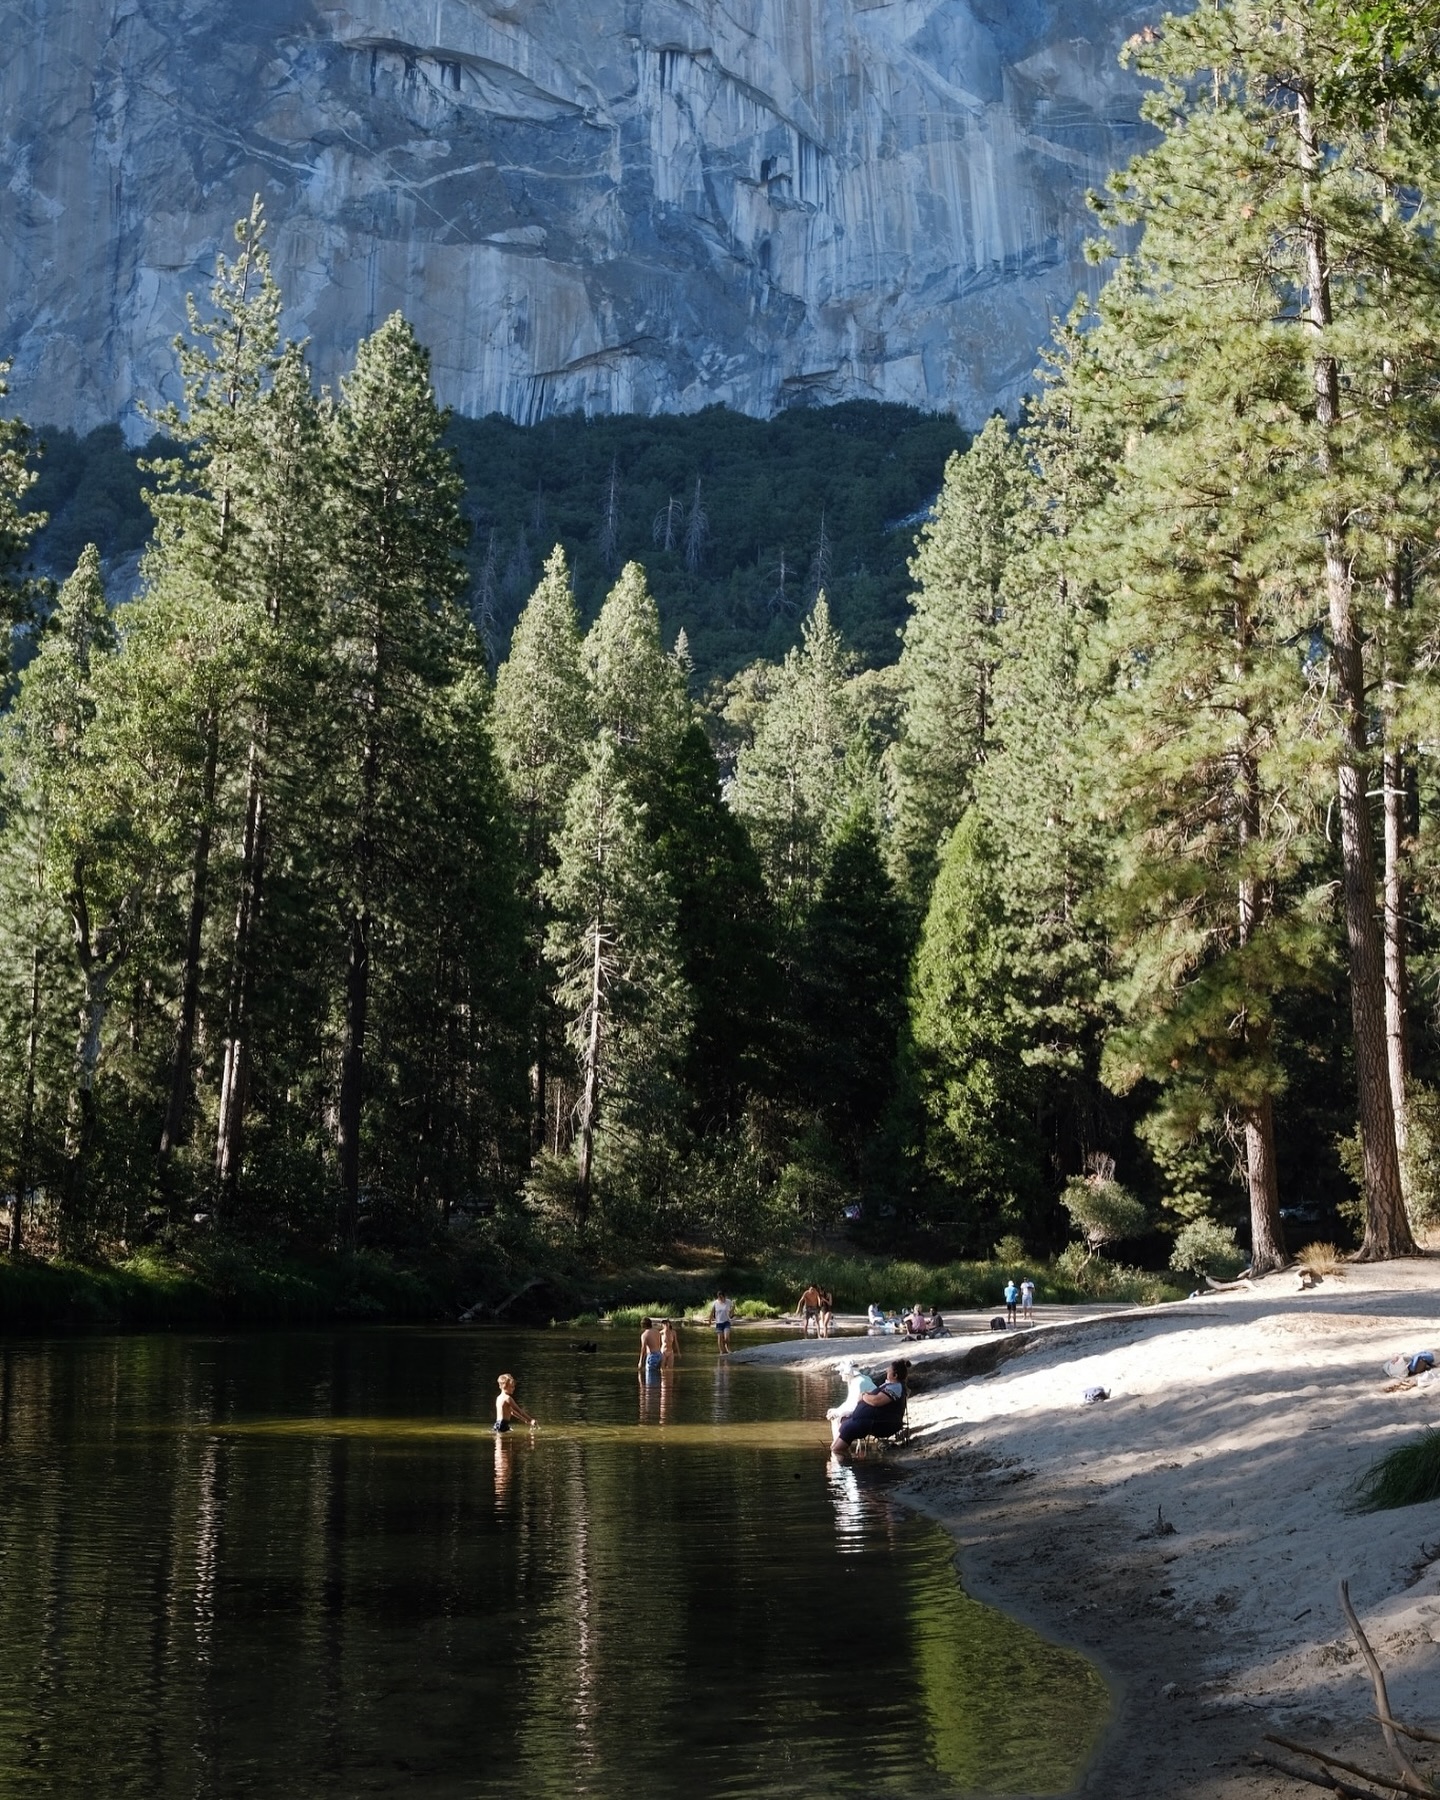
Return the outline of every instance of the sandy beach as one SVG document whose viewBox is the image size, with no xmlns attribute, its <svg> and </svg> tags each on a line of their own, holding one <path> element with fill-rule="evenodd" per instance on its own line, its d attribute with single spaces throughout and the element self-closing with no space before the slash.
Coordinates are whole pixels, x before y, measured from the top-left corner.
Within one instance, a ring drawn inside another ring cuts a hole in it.
<svg viewBox="0 0 1440 1800">
<path fill-rule="evenodd" d="M 1288 1273 L 1241 1290 L 1153 1309 L 1039 1309 L 1033 1332 L 982 1334 L 969 1316 L 966 1335 L 914 1348 L 913 1438 L 891 1461 L 904 1472 L 903 1498 L 941 1520 L 956 1538 L 966 1590 L 1096 1659 L 1113 1688 L 1112 1728 L 1077 1792 L 1113 1800 L 1185 1795 L 1221 1800 L 1318 1792 L 1249 1760 L 1270 1731 L 1317 1745 L 1395 1779 L 1371 1716 L 1373 1693 L 1340 1611 L 1336 1582 L 1343 1576 L 1385 1670 L 1398 1715 L 1440 1729 L 1440 1502 L 1366 1515 L 1348 1510 L 1356 1480 L 1382 1451 L 1440 1421 L 1440 1384 L 1390 1380 L 1381 1366 L 1396 1351 L 1440 1346 L 1440 1257 L 1374 1267 L 1351 1266 L 1303 1294 Z M 839 1393 L 835 1362 L 852 1355 L 867 1366 L 902 1348 L 892 1339 L 848 1338 L 738 1349 L 739 1359 L 800 1363 Z M 1420 1746 L 1414 1760 L 1423 1771 L 1440 1767 L 1440 1748 Z M 1109 1389 L 1110 1399 L 1086 1406 L 1081 1395 L 1091 1386 Z"/>
</svg>

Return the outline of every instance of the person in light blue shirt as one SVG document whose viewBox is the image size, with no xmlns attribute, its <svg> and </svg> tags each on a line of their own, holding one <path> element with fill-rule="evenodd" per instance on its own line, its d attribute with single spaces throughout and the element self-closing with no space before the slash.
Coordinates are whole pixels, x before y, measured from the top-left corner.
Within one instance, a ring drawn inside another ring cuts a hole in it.
<svg viewBox="0 0 1440 1800">
<path fill-rule="evenodd" d="M 1004 1296 L 1006 1307 L 1006 1319 L 1007 1325 L 1016 1325 L 1016 1315 L 1019 1298 L 1019 1290 L 1011 1276 L 1007 1281 L 1004 1291 Z"/>
</svg>

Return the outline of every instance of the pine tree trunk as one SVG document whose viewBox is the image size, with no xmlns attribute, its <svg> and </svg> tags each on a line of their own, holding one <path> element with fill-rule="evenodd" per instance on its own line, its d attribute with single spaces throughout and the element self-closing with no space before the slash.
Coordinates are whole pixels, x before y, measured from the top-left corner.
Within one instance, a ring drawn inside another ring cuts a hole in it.
<svg viewBox="0 0 1440 1800">
<path fill-rule="evenodd" d="M 1394 738 L 1394 722 L 1399 693 L 1393 665 L 1387 654 L 1384 690 L 1387 745 L 1382 764 L 1384 803 L 1384 935 L 1387 1052 L 1396 1143 L 1403 1173 L 1407 1139 L 1407 1088 L 1409 1077 L 1407 949 L 1406 945 L 1404 859 L 1407 834 L 1408 775 L 1404 746 Z M 1393 627 L 1402 604 L 1401 575 L 1398 560 L 1392 549 L 1385 571 L 1385 604 Z"/>
<path fill-rule="evenodd" d="M 240 884 L 235 916 L 214 1169 L 217 1210 L 223 1219 L 233 1211 L 238 1194 L 250 1058 L 251 1001 L 253 986 L 253 939 L 262 896 L 267 840 L 263 776 L 263 742 L 265 731 L 263 721 L 250 748 Z"/>
<path fill-rule="evenodd" d="M 370 917 L 364 905 L 352 910 L 346 974 L 346 1032 L 338 1110 L 340 1171 L 342 1204 L 342 1241 L 352 1250 L 356 1245 L 358 1228 L 360 1145 L 363 1099 L 365 1036 L 368 1022 L 369 948 Z"/>
<path fill-rule="evenodd" d="M 1288 1259 L 1279 1212 L 1279 1196 L 1272 1101 L 1267 1094 L 1259 1104 L 1244 1115 L 1247 1178 L 1250 1195 L 1253 1273 L 1258 1275 L 1284 1267 Z"/>
<path fill-rule="evenodd" d="M 1391 1093 L 1386 1023 L 1385 955 L 1377 909 L 1373 831 L 1368 802 L 1366 773 L 1369 756 L 1362 638 L 1354 613 L 1349 550 L 1344 523 L 1331 513 L 1323 519 L 1325 578 L 1337 707 L 1341 722 L 1338 786 L 1344 897 L 1367 1221 L 1359 1258 L 1373 1260 L 1416 1253 L 1402 1194 Z M 1324 334 L 1333 323 L 1324 225 L 1308 209 L 1304 221 L 1305 277 L 1309 292 L 1309 323 L 1316 336 L 1312 373 L 1323 472 L 1330 473 L 1333 458 L 1327 441 L 1340 419 L 1339 374 L 1335 358 L 1326 351 Z M 1321 167 L 1307 93 L 1297 93 L 1297 116 L 1302 174 L 1308 179 Z"/>
<path fill-rule="evenodd" d="M 32 973 L 25 1056 L 20 1153 L 10 1225 L 8 1249 L 12 1258 L 20 1256 L 23 1245 L 23 1224 L 26 1201 L 33 1182 L 34 1130 L 41 961 L 38 935 L 32 947 Z"/>
<path fill-rule="evenodd" d="M 82 957 L 84 988 L 76 1046 L 76 1078 L 71 1094 L 67 1120 L 65 1169 L 62 1184 L 60 1243 L 62 1250 L 71 1251 L 79 1246 L 81 1239 L 79 1228 L 85 1195 L 88 1163 L 95 1125 L 94 1082 L 100 1054 L 112 966 L 89 952 L 88 946 Z"/>
<path fill-rule="evenodd" d="M 181 979 L 180 1000 L 172 1057 L 170 1092 L 158 1150 L 157 1167 L 163 1183 L 173 1154 L 183 1134 L 191 1083 L 191 1059 L 198 1008 L 204 932 L 209 900 L 209 866 L 219 745 L 219 717 L 213 710 L 206 718 L 200 818 L 193 857 L 191 894 Z"/>
<path fill-rule="evenodd" d="M 1272 1098 L 1267 1092 L 1243 1113 L 1251 1220 L 1252 1271 L 1258 1275 L 1283 1267 L 1288 1259 L 1279 1209 L 1279 1194 Z M 1238 759 L 1237 786 L 1240 796 L 1238 835 L 1242 851 L 1259 837 L 1261 827 L 1258 766 L 1252 747 L 1247 744 Z M 1238 942 L 1247 945 L 1261 927 L 1270 898 L 1262 884 L 1243 874 L 1238 886 Z M 1241 1024 L 1242 1036 L 1253 1058 L 1262 1062 L 1270 1045 L 1270 1027 L 1253 1021 L 1246 1015 Z M 1248 669 L 1251 630 L 1249 615 L 1242 602 L 1237 605 L 1236 629 L 1242 662 Z"/>
<path fill-rule="evenodd" d="M 351 910 L 346 975 L 346 1023 L 338 1111 L 338 1145 L 342 1206 L 341 1235 L 348 1247 L 355 1248 L 358 1231 L 360 1156 L 369 989 L 371 916 L 369 907 L 374 861 L 374 811 L 379 778 L 378 703 L 381 650 L 377 639 L 372 651 L 373 680 L 367 704 L 371 719 L 362 757 L 359 829 L 355 840 L 355 875 L 357 899 Z"/>
<path fill-rule="evenodd" d="M 597 917 L 592 928 L 594 944 L 589 1028 L 584 1062 L 582 1091 L 579 1112 L 579 1147 L 577 1159 L 577 1227 L 583 1231 L 587 1222 L 591 1196 L 594 1134 L 598 1106 L 603 962 L 603 924 Z"/>
<path fill-rule="evenodd" d="M 1407 1026 L 1408 996 L 1403 858 L 1406 833 L 1406 770 L 1403 750 L 1397 746 L 1386 753 L 1383 763 L 1385 817 L 1384 822 L 1384 939 L 1387 1057 L 1397 1151 L 1403 1162 L 1407 1139 L 1407 1112 L 1406 1097 L 1410 1063 Z"/>
</svg>

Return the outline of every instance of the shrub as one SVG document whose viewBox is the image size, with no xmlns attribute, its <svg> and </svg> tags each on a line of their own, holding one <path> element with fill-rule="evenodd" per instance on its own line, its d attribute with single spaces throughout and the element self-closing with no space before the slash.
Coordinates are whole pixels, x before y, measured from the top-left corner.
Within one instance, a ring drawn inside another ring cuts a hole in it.
<svg viewBox="0 0 1440 1800">
<path fill-rule="evenodd" d="M 1405 1150 L 1401 1160 L 1402 1185 L 1412 1228 L 1421 1233 L 1440 1222 L 1440 1092 L 1418 1081 L 1407 1086 L 1407 1125 Z"/>
<path fill-rule="evenodd" d="M 1091 1175 L 1070 1179 L 1060 1198 L 1093 1257 L 1111 1243 L 1140 1235 L 1147 1229 L 1149 1221 L 1145 1206 L 1113 1177 L 1113 1165 L 1109 1158 L 1094 1158 Z"/>
<path fill-rule="evenodd" d="M 1362 1511 L 1392 1509 L 1440 1499 L 1440 1428 L 1430 1428 L 1420 1438 L 1399 1446 L 1382 1456 L 1361 1478 L 1356 1489 L 1356 1509 Z"/>
<path fill-rule="evenodd" d="M 1026 1250 L 1023 1240 L 1016 1234 L 1010 1233 L 1003 1236 L 995 1245 L 992 1252 L 992 1260 L 999 1265 L 1020 1265 L 1026 1261 Z"/>
<path fill-rule="evenodd" d="M 1238 1244 L 1233 1228 L 1223 1226 L 1211 1219 L 1202 1217 L 1189 1220 L 1177 1235 L 1170 1259 L 1170 1268 L 1191 1275 L 1198 1281 L 1211 1272 L 1223 1279 L 1234 1275 L 1246 1262 L 1245 1254 Z"/>
</svg>

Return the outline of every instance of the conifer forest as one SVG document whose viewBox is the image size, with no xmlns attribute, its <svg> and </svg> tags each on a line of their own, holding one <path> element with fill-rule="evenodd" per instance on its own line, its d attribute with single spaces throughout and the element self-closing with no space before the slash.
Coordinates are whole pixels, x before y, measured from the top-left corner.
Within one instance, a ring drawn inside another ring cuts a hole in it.
<svg viewBox="0 0 1440 1800">
<path fill-rule="evenodd" d="M 450 421 L 435 404 L 426 352 L 398 314 L 362 342 L 336 392 L 317 390 L 301 343 L 285 342 L 258 203 L 177 346 L 180 401 L 153 421 L 142 528 L 117 502 L 110 543 L 65 541 L 58 580 L 43 572 L 44 435 L 13 419 L 0 427 L 0 542 L 9 653 L 0 726 L 0 1180 L 11 1252 L 83 1257 L 213 1235 L 315 1253 L 360 1245 L 400 1255 L 458 1225 L 600 1261 L 706 1244 L 732 1258 L 842 1233 L 874 1250 L 982 1257 L 1002 1237 L 1069 1258 L 1073 1273 L 1111 1244 L 1158 1266 L 1271 1268 L 1321 1230 L 1374 1259 L 1407 1253 L 1440 1210 L 1440 265 L 1434 8 L 1280 6 L 1256 0 L 1172 18 L 1127 51 L 1150 84 L 1148 145 L 1096 199 L 1095 294 L 1058 327 L 1018 421 L 993 417 L 970 442 L 947 420 L 861 405 L 761 424 L 714 411 L 683 421 Z M 139 551 L 138 578 L 107 592 L 116 558 Z"/>
</svg>

